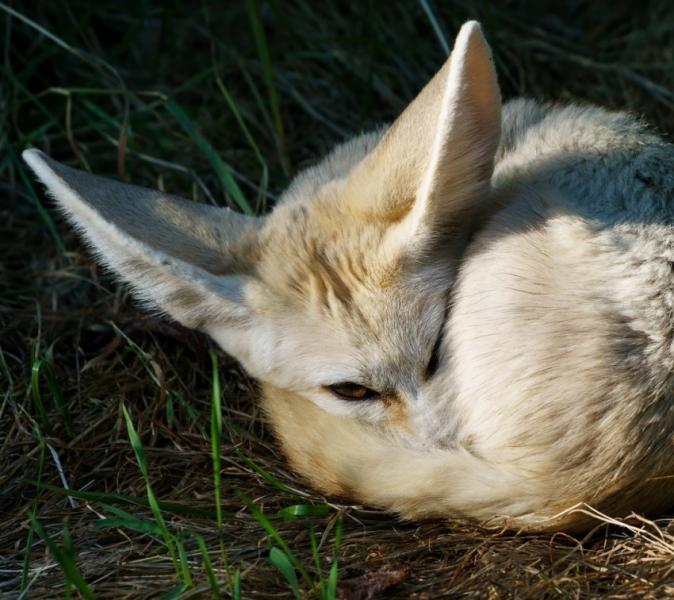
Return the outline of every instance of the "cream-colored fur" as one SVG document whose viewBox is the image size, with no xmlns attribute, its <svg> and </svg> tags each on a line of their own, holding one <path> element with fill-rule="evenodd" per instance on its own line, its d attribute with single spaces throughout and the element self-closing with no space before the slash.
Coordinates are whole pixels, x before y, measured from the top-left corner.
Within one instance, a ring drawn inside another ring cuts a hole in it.
<svg viewBox="0 0 674 600">
<path fill-rule="evenodd" d="M 390 128 L 360 137 L 336 148 L 323 162 L 299 175 L 271 214 L 259 220 L 73 171 L 30 149 L 23 156 L 105 263 L 131 283 L 142 299 L 210 335 L 262 383 L 264 408 L 292 465 L 322 490 L 395 511 L 405 517 L 461 517 L 534 529 L 581 529 L 590 523 L 574 506 L 585 503 L 614 516 L 663 510 L 674 503 L 674 150 L 629 116 L 587 106 L 547 106 L 521 99 L 502 106 L 490 52 L 477 23 L 468 23 L 461 29 L 449 61 Z"/>
</svg>

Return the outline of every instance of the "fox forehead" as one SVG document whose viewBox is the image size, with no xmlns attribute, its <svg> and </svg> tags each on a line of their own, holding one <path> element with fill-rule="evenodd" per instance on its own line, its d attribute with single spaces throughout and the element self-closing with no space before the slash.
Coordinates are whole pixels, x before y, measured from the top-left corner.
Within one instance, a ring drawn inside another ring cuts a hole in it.
<svg viewBox="0 0 674 600">
<path fill-rule="evenodd" d="M 426 338 L 424 323 L 430 321 L 434 335 L 437 328 L 436 312 L 443 313 L 445 303 L 439 300 L 451 283 L 451 257 L 429 264 L 419 265 L 405 255 L 404 251 L 390 252 L 391 228 L 344 209 L 358 201 L 339 176 L 331 178 L 318 169 L 310 178 L 322 182 L 301 186 L 303 198 L 296 189 L 292 197 L 278 206 L 268 219 L 262 236 L 264 247 L 255 271 L 259 282 L 270 294 L 269 302 L 261 310 L 266 313 L 300 318 L 311 323 L 311 329 L 325 333 L 346 331 L 348 339 L 344 342 L 355 348 L 363 348 L 372 343 L 380 346 L 390 338 L 397 354 L 409 351 L 409 342 L 400 345 L 400 337 L 408 339 Z"/>
<path fill-rule="evenodd" d="M 284 273 L 274 272 L 275 282 L 261 281 L 252 301 L 265 324 L 264 342 L 258 337 L 257 352 L 265 353 L 253 361 L 258 367 L 264 366 L 272 370 L 257 375 L 264 380 L 272 380 L 288 389 L 298 389 L 347 381 L 355 381 L 380 390 L 413 392 L 423 381 L 423 375 L 444 320 L 448 294 L 447 279 L 428 271 L 425 277 L 399 275 L 399 281 L 394 285 L 382 287 L 363 281 L 358 281 L 338 263 L 327 265 L 320 260 L 316 262 L 297 260 L 294 269 Z"/>
</svg>

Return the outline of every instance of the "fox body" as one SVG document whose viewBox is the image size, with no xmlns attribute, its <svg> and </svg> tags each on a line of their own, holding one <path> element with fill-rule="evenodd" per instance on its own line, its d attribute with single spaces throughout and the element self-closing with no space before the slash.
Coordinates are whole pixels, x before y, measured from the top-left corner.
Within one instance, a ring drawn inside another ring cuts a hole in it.
<svg viewBox="0 0 674 600">
<path fill-rule="evenodd" d="M 662 511 L 674 504 L 674 150 L 632 117 L 589 106 L 550 106 L 519 99 L 502 106 L 490 51 L 476 22 L 462 27 L 449 60 L 391 127 L 345 142 L 319 164 L 298 175 L 269 216 L 254 218 L 78 172 L 29 149 L 23 157 L 106 264 L 132 285 L 141 299 L 189 326 L 205 331 L 261 382 L 263 406 L 292 465 L 322 491 L 379 506 L 408 518 L 453 517 L 538 530 L 580 530 L 590 524 L 583 502 L 613 516 Z"/>
</svg>

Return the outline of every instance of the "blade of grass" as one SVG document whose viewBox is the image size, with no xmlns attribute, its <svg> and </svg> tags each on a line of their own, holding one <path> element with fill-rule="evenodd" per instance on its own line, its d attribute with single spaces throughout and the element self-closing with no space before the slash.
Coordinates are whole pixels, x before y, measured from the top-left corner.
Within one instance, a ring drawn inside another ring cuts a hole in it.
<svg viewBox="0 0 674 600">
<path fill-rule="evenodd" d="M 265 160 L 260 150 L 230 94 L 226 87 L 219 76 L 216 76 L 216 82 L 228 105 L 247 140 L 254 152 L 265 174 L 265 182 L 268 168 Z"/>
<path fill-rule="evenodd" d="M 38 360 L 33 363 L 31 378 L 31 388 L 34 400 L 39 403 L 41 415 L 46 419 L 46 415 L 39 389 L 39 379 L 40 373 L 44 373 L 46 379 L 50 390 L 55 400 L 66 427 L 67 434 L 72 438 L 76 437 L 76 432 L 67 407 L 64 401 L 62 391 L 56 380 L 54 372 L 50 364 L 43 360 Z"/>
<path fill-rule="evenodd" d="M 438 22 L 427 0 L 419 0 L 420 3 L 430 23 L 443 51 L 445 57 L 450 54 L 450 49 L 446 39 Z"/>
<path fill-rule="evenodd" d="M 221 399 L 217 356 L 214 351 L 210 350 L 213 371 L 212 382 L 211 426 L 211 446 L 213 463 L 216 509 L 217 517 L 218 531 L 222 534 L 223 526 L 221 496 L 221 460 L 220 455 L 222 422 Z"/>
<path fill-rule="evenodd" d="M 234 575 L 234 579 L 233 583 L 232 592 L 233 600 L 242 600 L 241 579 L 240 569 L 237 569 Z"/>
<path fill-rule="evenodd" d="M 191 424 L 193 424 L 202 436 L 206 437 L 205 429 L 200 419 L 201 415 L 199 411 L 192 406 L 179 392 L 171 388 L 168 392 L 167 398 L 175 398 L 182 405 L 191 421 Z"/>
<path fill-rule="evenodd" d="M 261 152 L 229 92 L 219 76 L 216 76 L 216 82 L 228 105 L 256 156 L 262 168 L 262 173 L 260 185 L 260 191 L 258 195 L 258 201 L 256 204 L 256 213 L 263 212 L 263 207 L 258 205 L 264 200 L 268 187 L 268 166 Z"/>
<path fill-rule="evenodd" d="M 79 490 L 66 489 L 25 478 L 21 478 L 21 482 L 36 486 L 38 488 L 78 499 L 95 502 L 105 507 L 104 501 L 113 501 L 125 504 L 150 507 L 149 501 L 145 498 L 135 496 L 113 493 L 78 491 Z M 183 514 L 191 514 L 201 516 L 207 518 L 216 518 L 217 514 L 213 511 L 206 510 L 171 502 L 161 501 L 157 503 L 162 511 Z M 228 519 L 236 518 L 236 513 L 224 513 L 224 516 Z"/>
<path fill-rule="evenodd" d="M 289 583 L 295 595 L 295 597 L 301 600 L 302 596 L 300 592 L 297 577 L 295 571 L 291 562 L 287 555 L 281 550 L 276 547 L 271 547 L 268 561 L 280 571 Z"/>
<path fill-rule="evenodd" d="M 184 584 L 187 589 L 193 587 L 193 583 L 190 572 L 189 567 L 187 556 L 182 542 L 179 538 L 175 538 L 175 540 L 178 550 L 182 575 L 182 579 Z"/>
<path fill-rule="evenodd" d="M 282 538 L 276 529 L 267 518 L 243 492 L 237 491 L 238 494 L 254 516 L 267 532 L 281 547 L 285 554 L 291 561 L 294 566 L 300 573 L 313 592 L 316 593 L 316 589 L 313 581 L 309 576 L 307 572 Z"/>
<path fill-rule="evenodd" d="M 1 177 L 5 170 L 9 167 L 11 160 L 9 156 L 5 156 L 1 161 L 0 159 L 0 175 Z M 43 127 L 37 128 L 42 132 L 40 133 L 44 133 L 44 129 L 42 128 L 45 126 L 41 126 Z"/>
<path fill-rule="evenodd" d="M 39 383 L 35 368 L 33 366 L 31 381 L 31 389 L 33 401 L 40 414 L 45 434 L 51 435 L 51 426 L 39 390 Z"/>
<path fill-rule="evenodd" d="M 323 574 L 318 551 L 318 546 L 316 537 L 314 527 L 310 527 L 310 539 L 313 557 L 317 575 L 318 575 L 320 588 L 323 594 L 325 594 L 325 580 Z"/>
<path fill-rule="evenodd" d="M 183 583 L 180 583 L 170 590 L 165 594 L 161 596 L 161 600 L 175 600 L 181 597 L 183 593 L 187 590 L 187 586 Z"/>
<path fill-rule="evenodd" d="M 301 498 L 301 496 L 286 486 L 277 479 L 260 467 L 251 459 L 247 457 L 238 449 L 236 449 L 236 455 L 240 458 L 253 470 L 276 487 L 281 490 L 297 498 Z"/>
<path fill-rule="evenodd" d="M 221 393 L 217 356 L 212 349 L 209 352 L 211 358 L 213 370 L 212 383 L 211 424 L 211 449 L 213 462 L 216 509 L 221 555 L 223 564 L 227 577 L 229 587 L 232 588 L 232 582 L 229 571 L 227 556 L 224 545 L 222 510 L 222 504 L 221 459 L 220 455 L 222 426 Z"/>
<path fill-rule="evenodd" d="M 67 525 L 68 518 L 66 516 L 63 520 L 63 528 L 62 532 L 63 546 L 62 552 L 65 557 L 74 562 L 76 559 L 76 552 Z M 66 584 L 65 597 L 69 600 L 71 597 L 71 587 L 73 584 L 69 577 L 66 577 Z"/>
<path fill-rule="evenodd" d="M 327 600 L 335 600 L 336 596 L 338 577 L 338 551 L 341 544 L 341 540 L 343 528 L 343 523 L 341 515 L 337 522 L 335 537 L 335 546 L 332 563 L 328 579 L 328 586 L 326 592 Z"/>
<path fill-rule="evenodd" d="M 97 72 L 104 71 L 113 76 L 124 90 L 123 96 L 124 112 L 124 116 L 123 125 L 120 131 L 119 137 L 118 168 L 120 180 L 124 181 L 124 150 L 126 146 L 126 127 L 128 120 L 130 105 L 129 96 L 126 90 L 126 85 L 116 69 L 99 57 L 80 50 L 70 45 L 37 23 L 26 16 L 12 9 L 3 3 L 0 3 L 0 9 L 15 17 L 60 47 L 93 67 Z M 78 157 L 80 155 L 75 145 L 72 147 Z"/>
<path fill-rule="evenodd" d="M 140 439 L 136 431 L 130 416 L 125 406 L 122 406 L 124 417 L 126 421 L 128 434 L 141 472 L 146 485 L 146 491 L 149 503 L 156 521 L 159 525 L 173 562 L 176 573 L 180 574 L 180 570 L 173 542 L 172 536 L 168 531 L 159 506 L 151 486 L 147 468 L 147 463 L 143 447 Z"/>
<path fill-rule="evenodd" d="M 127 518 L 132 519 L 137 517 L 119 508 L 102 502 L 98 502 L 98 505 L 108 511 L 111 512 L 120 518 Z"/>
<path fill-rule="evenodd" d="M 22 593 L 26 590 L 28 583 L 28 575 L 30 567 L 30 556 L 33 542 L 39 495 L 39 483 L 41 482 L 45 461 L 46 441 L 37 427 L 36 432 L 39 439 L 39 445 L 40 455 L 38 465 L 38 486 L 30 516 L 30 523 L 26 543 L 26 548 L 22 572 L 20 589 Z"/>
<path fill-rule="evenodd" d="M 127 527 L 145 533 L 149 533 L 161 538 L 162 532 L 158 524 L 153 522 L 141 519 L 121 509 L 105 503 L 99 502 L 99 506 L 116 515 L 117 518 L 112 518 L 102 519 L 93 524 L 93 529 L 98 530 L 110 527 Z"/>
<path fill-rule="evenodd" d="M 137 356 L 143 365 L 148 374 L 157 386 L 161 388 L 161 383 L 154 368 L 152 367 L 151 363 L 152 357 L 132 340 L 112 321 L 106 322 L 113 328 L 115 332 L 125 340 L 131 352 Z"/>
<path fill-rule="evenodd" d="M 324 505 L 295 505 L 287 507 L 277 512 L 277 516 L 290 520 L 297 520 L 298 517 L 303 517 L 320 518 L 325 517 L 330 513 L 331 509 L 328 505 L 322 504 Z"/>
<path fill-rule="evenodd" d="M 173 395 L 169 393 L 166 398 L 165 404 L 166 418 L 166 423 L 169 429 L 174 429 L 176 422 L 176 417 L 173 404 Z"/>
<path fill-rule="evenodd" d="M 196 535 L 196 537 L 201 553 L 206 573 L 213 596 L 217 600 L 220 598 L 219 590 L 217 582 L 212 566 L 205 542 L 202 536 Z"/>
<path fill-rule="evenodd" d="M 140 532 L 150 534 L 159 538 L 163 538 L 163 531 L 157 524 L 150 521 L 146 521 L 136 518 L 110 518 L 108 519 L 102 519 L 94 523 L 92 527 L 93 530 L 97 531 L 108 528 L 126 528 Z"/>
<path fill-rule="evenodd" d="M 276 139 L 282 164 L 286 175 L 289 176 L 292 172 L 292 167 L 287 148 L 284 129 L 279 106 L 278 95 L 276 89 L 268 44 L 257 6 L 256 0 L 245 0 L 246 7 L 249 17 L 262 67 L 264 80 L 266 85 L 273 118 L 276 131 Z"/>
<path fill-rule="evenodd" d="M 81 594 L 89 600 L 94 600 L 95 597 L 78 568 L 72 555 L 73 551 L 72 546 L 63 550 L 59 549 L 35 516 L 31 520 L 33 525 L 45 543 L 54 559 L 60 566 L 63 571 L 67 581 L 74 585 Z M 67 531 L 67 529 L 64 522 L 64 531 Z"/>
<path fill-rule="evenodd" d="M 223 186 L 231 195 L 236 203 L 244 214 L 252 215 L 253 211 L 235 180 L 234 179 L 229 168 L 216 152 L 207 140 L 206 140 L 193 122 L 176 102 L 169 99 L 166 103 L 166 107 L 168 111 L 178 122 L 188 136 L 192 141 L 201 151 L 205 156 L 218 176 Z"/>
<path fill-rule="evenodd" d="M 57 122 L 52 113 L 43 103 L 39 101 L 38 96 L 30 92 L 20 80 L 15 75 L 11 70 L 0 64 L 0 72 L 5 80 L 13 85 L 26 96 L 26 99 L 17 102 L 14 108 L 18 108 L 25 104 L 32 104 L 39 109 L 46 119 L 44 125 L 48 128 L 53 127 L 59 130 L 60 134 L 65 135 L 65 130 L 58 120 Z"/>
</svg>

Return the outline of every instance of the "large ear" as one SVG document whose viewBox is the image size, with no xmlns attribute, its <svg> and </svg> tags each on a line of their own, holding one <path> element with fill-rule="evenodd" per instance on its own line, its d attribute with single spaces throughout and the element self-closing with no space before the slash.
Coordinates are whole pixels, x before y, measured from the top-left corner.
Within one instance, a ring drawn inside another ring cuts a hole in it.
<svg viewBox="0 0 674 600">
<path fill-rule="evenodd" d="M 229 210 L 192 202 L 160 192 L 117 182 L 64 166 L 36 150 L 28 150 L 23 153 L 24 159 L 58 203 L 61 209 L 97 251 L 105 263 L 132 285 L 143 300 L 162 309 L 187 326 L 205 330 L 228 321 L 245 319 L 250 315 L 242 292 L 246 274 L 255 258 L 260 220 L 235 213 Z"/>
<path fill-rule="evenodd" d="M 469 228 L 472 217 L 483 206 L 489 192 L 495 154 L 500 140 L 501 126 L 501 99 L 491 53 L 477 22 L 468 22 L 460 30 L 450 57 L 442 68 L 394 123 L 371 154 L 355 169 L 348 182 L 352 198 L 358 197 L 361 209 L 378 219 L 391 223 L 405 221 L 405 230 L 414 235 L 438 234 L 438 228 L 450 233 Z"/>
</svg>

